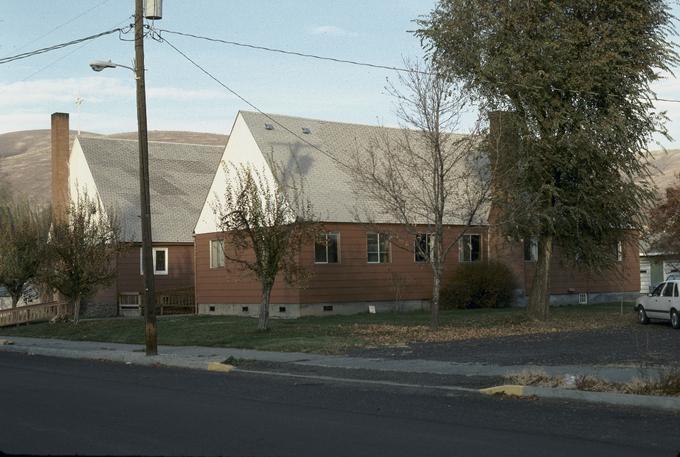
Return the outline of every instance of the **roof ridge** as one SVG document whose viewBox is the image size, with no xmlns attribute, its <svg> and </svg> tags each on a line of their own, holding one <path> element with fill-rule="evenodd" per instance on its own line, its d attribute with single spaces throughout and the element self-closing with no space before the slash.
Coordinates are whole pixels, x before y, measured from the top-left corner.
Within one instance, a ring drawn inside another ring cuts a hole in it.
<svg viewBox="0 0 680 457">
<path fill-rule="evenodd" d="M 199 143 L 176 142 L 168 141 L 158 141 L 152 140 L 147 143 L 164 144 L 171 144 L 193 146 L 198 146 L 216 148 L 224 148 L 224 146 L 218 145 Z M 80 135 L 76 138 L 83 139 L 89 139 L 111 141 L 117 141 L 138 142 L 138 139 L 118 138 L 113 138 L 105 136 L 96 136 Z"/>
</svg>

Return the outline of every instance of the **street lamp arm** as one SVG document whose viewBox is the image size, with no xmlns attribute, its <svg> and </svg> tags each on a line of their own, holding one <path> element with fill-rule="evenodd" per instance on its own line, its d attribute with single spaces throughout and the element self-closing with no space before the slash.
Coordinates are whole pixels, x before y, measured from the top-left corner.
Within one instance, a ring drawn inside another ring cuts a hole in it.
<svg viewBox="0 0 680 457">
<path fill-rule="evenodd" d="M 134 73 L 135 69 L 129 66 L 117 63 L 114 63 L 110 60 L 95 60 L 89 64 L 93 71 L 99 72 L 107 68 L 115 68 L 120 67 L 128 69 Z"/>
</svg>

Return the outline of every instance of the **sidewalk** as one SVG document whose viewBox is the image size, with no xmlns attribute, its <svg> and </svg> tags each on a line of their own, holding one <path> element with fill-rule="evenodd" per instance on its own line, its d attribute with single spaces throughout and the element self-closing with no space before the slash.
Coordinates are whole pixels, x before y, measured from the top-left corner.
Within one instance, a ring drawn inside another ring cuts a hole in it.
<svg viewBox="0 0 680 457">
<path fill-rule="evenodd" d="M 652 368 L 638 368 L 622 366 L 576 365 L 545 366 L 537 365 L 514 365 L 510 366 L 476 363 L 463 363 L 416 359 L 394 359 L 355 357 L 287 352 L 273 352 L 244 349 L 185 346 L 159 346 L 159 356 L 147 357 L 144 353 L 144 347 L 140 345 L 17 337 L 0 337 L 14 343 L 9 345 L 0 345 L 0 350 L 59 357 L 110 361 L 143 365 L 159 365 L 195 369 L 207 369 L 210 364 L 223 362 L 229 358 L 288 364 L 293 368 L 301 366 L 310 367 L 370 370 L 384 372 L 416 373 L 437 375 L 499 377 L 528 370 L 533 371 L 542 371 L 552 376 L 588 375 L 612 382 L 621 383 L 629 382 L 635 378 L 650 378 L 658 376 L 659 370 Z"/>
</svg>

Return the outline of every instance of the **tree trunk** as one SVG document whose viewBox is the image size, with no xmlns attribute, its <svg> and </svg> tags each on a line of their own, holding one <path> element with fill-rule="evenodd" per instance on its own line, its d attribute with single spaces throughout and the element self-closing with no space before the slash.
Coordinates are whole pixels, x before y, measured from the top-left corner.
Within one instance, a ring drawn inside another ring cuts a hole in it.
<svg viewBox="0 0 680 457">
<path fill-rule="evenodd" d="M 18 294 L 10 293 L 12 302 L 12 308 L 16 308 L 19 300 L 20 300 L 21 296 L 21 294 Z"/>
<path fill-rule="evenodd" d="M 549 286 L 550 264 L 552 253 L 552 236 L 544 236 L 539 239 L 539 249 L 537 263 L 528 305 L 528 312 L 530 317 L 544 321 L 548 319 L 549 309 Z"/>
<path fill-rule="evenodd" d="M 74 316 L 73 318 L 74 324 L 78 324 L 79 320 L 81 298 L 79 295 L 75 297 L 74 302 Z"/>
<path fill-rule="evenodd" d="M 269 312 L 270 297 L 272 286 L 268 284 L 263 285 L 262 294 L 262 299 L 260 307 L 259 319 L 258 324 L 258 330 L 264 331 L 268 330 Z"/>
<path fill-rule="evenodd" d="M 431 308 L 431 327 L 434 331 L 438 328 L 439 322 L 439 306 L 440 300 L 441 278 L 441 271 L 436 267 L 433 271 L 433 283 Z"/>
</svg>

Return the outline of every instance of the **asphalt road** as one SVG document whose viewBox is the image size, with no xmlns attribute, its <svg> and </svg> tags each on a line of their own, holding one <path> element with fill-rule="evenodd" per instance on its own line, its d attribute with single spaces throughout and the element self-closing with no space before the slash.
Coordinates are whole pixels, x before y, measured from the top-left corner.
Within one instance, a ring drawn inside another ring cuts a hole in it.
<svg viewBox="0 0 680 457">
<path fill-rule="evenodd" d="M 482 397 L 476 394 L 455 394 L 380 386 L 306 381 L 241 373 L 226 374 L 0 353 L 0 451 L 7 453 L 40 454 L 66 454 L 300 456 L 438 456 L 676 456 L 680 448 L 680 415 L 615 407 L 553 401 Z"/>
<path fill-rule="evenodd" d="M 386 347 L 356 350 L 351 354 L 366 357 L 375 357 L 437 360 L 459 362 L 483 363 L 503 365 L 522 365 L 533 364 L 538 365 L 621 364 L 645 366 L 650 365 L 658 365 L 671 366 L 680 364 L 680 331 L 672 329 L 668 323 L 654 323 L 650 325 L 634 325 L 618 328 L 503 337 L 484 338 L 440 343 L 413 343 L 405 348 L 392 348 Z"/>
</svg>

